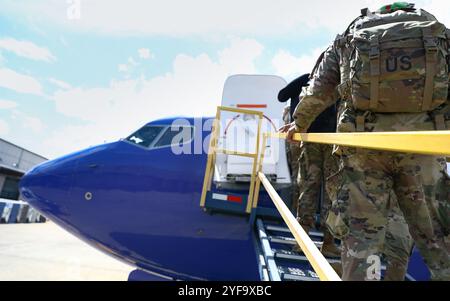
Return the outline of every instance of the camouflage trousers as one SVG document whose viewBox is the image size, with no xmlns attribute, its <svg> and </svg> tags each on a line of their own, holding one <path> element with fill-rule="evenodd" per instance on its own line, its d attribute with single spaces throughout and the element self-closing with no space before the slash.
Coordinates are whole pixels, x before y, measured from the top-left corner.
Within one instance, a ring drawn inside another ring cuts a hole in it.
<svg viewBox="0 0 450 301">
<path fill-rule="evenodd" d="M 299 162 L 301 151 L 301 149 L 299 145 L 295 143 L 290 143 L 287 147 L 287 156 L 291 174 L 292 190 L 292 198 L 291 209 L 295 211 L 296 211 L 298 206 L 299 192 L 299 188 L 297 184 L 297 180 L 299 171 Z"/>
<path fill-rule="evenodd" d="M 299 193 L 297 215 L 300 224 L 314 229 L 315 223 L 315 216 L 318 205 L 323 182 L 328 185 L 325 180 L 335 172 L 338 168 L 338 162 L 332 153 L 333 149 L 331 145 L 316 144 L 310 143 L 302 143 L 301 152 L 299 163 L 298 182 Z M 326 231 L 325 221 L 332 202 L 327 194 L 324 190 L 323 195 L 323 201 L 321 205 L 321 228 Z"/>
<path fill-rule="evenodd" d="M 407 271 L 409 260 L 414 242 L 409 232 L 409 229 L 403 214 L 400 209 L 394 192 L 391 190 L 388 203 L 389 210 L 386 227 L 383 234 L 384 238 L 381 249 L 386 261 L 386 271 L 384 277 L 384 281 L 404 281 Z M 349 233 L 348 220 L 348 205 L 349 198 L 348 185 L 344 185 L 343 169 L 341 165 L 340 170 L 327 179 L 328 184 L 327 186 L 329 195 L 332 200 L 332 203 L 327 220 L 327 225 L 330 232 L 337 238 L 344 240 Z"/>
<path fill-rule="evenodd" d="M 395 193 L 391 190 L 390 197 L 390 209 L 388 215 L 388 222 L 384 231 L 384 241 L 382 249 L 382 253 L 384 254 L 386 261 L 386 271 L 384 277 L 384 281 L 404 281 L 407 271 L 410 257 L 414 242 L 403 214 L 400 209 L 396 200 Z"/>
<path fill-rule="evenodd" d="M 344 223 L 348 228 L 348 233 L 343 240 L 343 248 L 342 259 L 344 280 L 379 280 L 371 272 L 376 261 L 384 251 L 385 243 L 391 240 L 396 240 L 395 235 L 391 237 L 385 233 L 390 220 L 389 216 L 392 198 L 391 191 L 395 193 L 399 207 L 405 218 L 412 236 L 431 273 L 433 280 L 450 280 L 450 257 L 445 245 L 445 227 L 443 226 L 440 208 L 445 207 L 449 200 L 441 201 L 436 200 L 441 189 L 438 184 L 444 176 L 442 158 L 424 155 L 418 155 L 366 150 L 358 150 L 351 148 L 342 148 L 343 178 L 343 187 L 340 191 L 337 200 L 338 208 L 343 208 L 347 205 L 347 209 L 337 209 L 346 211 L 344 218 Z"/>
</svg>

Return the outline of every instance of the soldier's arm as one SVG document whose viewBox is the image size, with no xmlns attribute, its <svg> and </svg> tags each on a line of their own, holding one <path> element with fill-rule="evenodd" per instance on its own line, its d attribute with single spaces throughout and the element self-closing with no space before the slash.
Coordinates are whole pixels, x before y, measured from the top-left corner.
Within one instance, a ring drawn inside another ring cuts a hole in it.
<svg viewBox="0 0 450 301">
<path fill-rule="evenodd" d="M 338 100 L 336 89 L 340 82 L 340 74 L 339 57 L 334 47 L 329 47 L 326 51 L 314 74 L 309 87 L 304 91 L 303 96 L 294 113 L 294 118 L 297 132 L 305 132 L 319 115 Z"/>
</svg>

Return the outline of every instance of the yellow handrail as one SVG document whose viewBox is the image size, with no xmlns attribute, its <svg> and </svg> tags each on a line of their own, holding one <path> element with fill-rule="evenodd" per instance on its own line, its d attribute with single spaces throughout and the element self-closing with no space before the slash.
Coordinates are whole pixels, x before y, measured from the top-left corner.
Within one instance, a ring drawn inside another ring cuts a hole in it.
<svg viewBox="0 0 450 301">
<path fill-rule="evenodd" d="M 263 117 L 263 112 L 253 110 L 236 108 L 226 107 L 221 106 L 217 108 L 219 110 L 217 111 L 226 112 L 237 113 L 249 115 L 254 115 L 258 116 Z"/>
<path fill-rule="evenodd" d="M 356 147 L 370 149 L 422 154 L 435 155 L 442 155 L 446 156 L 450 155 L 450 131 L 419 131 L 417 132 L 390 132 L 360 133 L 326 133 L 322 134 L 308 133 L 295 134 L 294 140 L 322 144 L 334 144 L 344 146 Z M 275 138 L 286 139 L 287 134 L 269 134 L 269 136 Z"/>
<path fill-rule="evenodd" d="M 283 219 L 299 244 L 303 252 L 317 274 L 320 280 L 325 281 L 341 281 L 340 277 L 337 274 L 322 254 L 315 245 L 314 243 L 297 221 L 264 174 L 259 171 L 258 177 L 277 208 Z"/>
</svg>

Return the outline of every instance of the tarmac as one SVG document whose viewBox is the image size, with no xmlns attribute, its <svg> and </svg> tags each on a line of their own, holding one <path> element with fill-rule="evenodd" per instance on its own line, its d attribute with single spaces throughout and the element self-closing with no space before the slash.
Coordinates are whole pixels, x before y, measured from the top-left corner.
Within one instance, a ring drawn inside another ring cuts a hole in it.
<svg viewBox="0 0 450 301">
<path fill-rule="evenodd" d="M 51 222 L 41 224 L 0 224 L 0 281 L 126 281 L 129 274 L 134 268 L 106 255 L 88 245 Z"/>
</svg>

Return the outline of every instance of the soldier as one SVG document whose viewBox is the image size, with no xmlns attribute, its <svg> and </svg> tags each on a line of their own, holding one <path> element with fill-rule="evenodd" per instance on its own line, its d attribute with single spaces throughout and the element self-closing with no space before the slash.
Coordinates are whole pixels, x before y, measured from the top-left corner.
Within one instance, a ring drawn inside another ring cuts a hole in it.
<svg viewBox="0 0 450 301">
<path fill-rule="evenodd" d="M 311 230 L 315 228 L 315 216 L 319 203 L 322 185 L 337 167 L 337 163 L 332 153 L 332 146 L 307 143 L 290 143 L 289 147 L 290 153 L 289 159 L 292 172 L 292 182 L 295 183 L 293 191 L 295 208 L 297 212 L 297 219 L 308 234 Z M 341 250 L 334 244 L 334 238 L 325 225 L 325 220 L 331 205 L 330 199 L 327 193 L 322 193 L 322 202 L 320 205 L 321 219 L 321 228 L 324 233 L 324 241 L 321 250 L 324 255 L 328 257 L 340 257 Z M 305 74 L 295 80 L 280 92 L 278 97 L 280 102 L 284 102 L 291 98 L 291 114 L 293 114 L 298 103 L 302 88 L 307 86 L 309 81 L 309 74 Z M 336 132 L 336 110 L 334 104 L 318 117 L 310 127 L 308 132 L 317 133 Z M 294 251 L 300 251 L 299 246 L 295 246 Z"/>
<path fill-rule="evenodd" d="M 326 257 L 340 257 L 341 250 L 335 246 L 333 235 L 329 231 L 325 223 L 331 204 L 330 196 L 322 188 L 328 189 L 328 182 L 325 180 L 332 175 L 337 169 L 337 162 L 335 156 L 333 156 L 333 147 L 329 145 L 302 142 L 301 147 L 300 163 L 298 180 L 299 194 L 297 216 L 299 222 L 305 230 L 307 232 L 315 228 L 315 214 L 320 201 L 319 196 L 322 195 L 320 207 L 320 223 L 321 229 L 324 233 L 324 239 L 321 251 Z M 316 119 L 308 131 L 313 133 L 322 132 L 336 132 L 336 126 L 333 122 L 336 118 L 336 113 L 333 105 L 329 108 Z"/>
<path fill-rule="evenodd" d="M 299 170 L 298 179 L 294 179 L 294 189 L 300 190 L 297 210 L 298 220 L 307 233 L 315 227 L 315 217 L 322 183 L 325 182 L 326 191 L 323 195 L 320 213 L 321 228 L 324 232 L 324 243 L 320 251 L 327 257 L 341 257 L 340 250 L 334 243 L 334 237 L 342 240 L 342 236 L 337 233 L 333 234 L 335 228 L 341 226 L 336 223 L 335 215 L 342 214 L 334 207 L 330 215 L 331 223 L 329 229 L 325 222 L 332 203 L 334 204 L 337 199 L 338 189 L 343 189 L 340 185 L 342 179 L 336 159 L 332 154 L 333 146 L 308 143 L 303 143 L 300 148 L 297 143 L 290 143 L 291 154 L 293 154 L 292 149 L 301 151 L 300 157 L 290 161 L 291 165 Z M 391 192 L 390 209 L 383 248 L 383 252 L 387 261 L 384 281 L 404 281 L 413 244 L 406 222 L 396 202 L 395 195 Z M 333 105 L 318 117 L 310 128 L 308 132 L 335 132 L 336 126 L 336 112 Z M 304 75 L 294 81 L 281 91 L 279 97 L 280 101 L 289 97 L 293 99 L 299 96 L 302 87 L 308 85 Z M 287 107 L 283 117 L 289 119 L 289 107 Z M 293 251 L 300 252 L 300 247 L 296 246 Z"/>
<path fill-rule="evenodd" d="M 289 124 L 294 121 L 293 115 L 297 106 L 299 102 L 299 98 L 302 88 L 308 86 L 309 78 L 310 74 L 304 74 L 292 82 L 286 87 L 279 92 L 278 99 L 280 102 L 285 103 L 289 100 L 291 101 L 289 106 L 286 106 L 283 113 L 283 120 L 285 124 Z M 299 171 L 299 158 L 301 153 L 301 149 L 298 143 L 290 143 L 287 147 L 287 155 L 290 169 L 291 173 L 291 180 L 293 184 L 292 195 L 292 208 L 296 211 L 298 206 L 299 192 L 299 188 L 297 184 L 296 185 Z"/>
<path fill-rule="evenodd" d="M 343 101 L 343 111 L 338 120 L 337 132 L 368 132 L 436 130 L 445 127 L 448 109 L 450 105 L 448 63 L 444 55 L 450 51 L 450 34 L 443 25 L 436 21 L 435 17 L 423 10 L 416 10 L 410 5 L 397 3 L 372 14 L 367 9 L 325 53 L 310 84 L 294 114 L 295 121 L 287 131 L 289 141 L 295 133 L 306 132 L 313 120 L 337 99 L 335 92 L 337 88 Z M 348 218 L 346 225 L 349 231 L 343 242 L 343 280 L 379 280 L 368 273 L 373 267 L 373 261 L 382 251 L 382 243 L 388 219 L 390 191 L 394 191 L 415 242 L 429 269 L 434 280 L 450 280 L 450 258 L 445 246 L 443 226 L 436 216 L 436 199 L 439 183 L 444 176 L 441 163 L 442 157 L 340 147 L 336 151 L 340 154 L 343 166 L 344 183 L 348 186 L 339 193 L 338 201 L 347 196 Z"/>
</svg>

